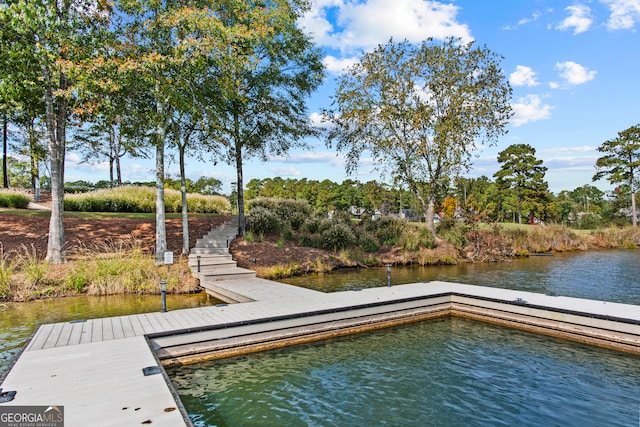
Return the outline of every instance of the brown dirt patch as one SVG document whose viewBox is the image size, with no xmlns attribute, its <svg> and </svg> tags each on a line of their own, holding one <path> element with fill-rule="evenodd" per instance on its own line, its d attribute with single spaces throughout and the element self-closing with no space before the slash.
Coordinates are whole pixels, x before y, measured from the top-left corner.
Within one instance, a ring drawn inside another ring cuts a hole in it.
<svg viewBox="0 0 640 427">
<path fill-rule="evenodd" d="M 96 249 L 119 242 L 136 242 L 144 249 L 154 253 L 155 247 L 155 221 L 146 219 L 118 218 L 84 219 L 67 217 L 63 219 L 67 244 L 67 253 L 72 254 L 86 248 Z M 39 259 L 45 257 L 47 249 L 49 221 L 48 217 L 37 217 L 22 215 L 13 215 L 5 211 L 0 211 L 0 247 L 6 254 L 13 251 L 24 252 L 25 247 L 30 251 L 34 248 Z M 195 245 L 195 241 L 226 220 L 226 216 L 207 217 L 203 216 L 189 217 L 190 248 Z M 182 224 L 180 219 L 168 219 L 166 223 L 167 241 L 167 249 L 177 255 L 181 253 L 182 243 Z"/>
</svg>

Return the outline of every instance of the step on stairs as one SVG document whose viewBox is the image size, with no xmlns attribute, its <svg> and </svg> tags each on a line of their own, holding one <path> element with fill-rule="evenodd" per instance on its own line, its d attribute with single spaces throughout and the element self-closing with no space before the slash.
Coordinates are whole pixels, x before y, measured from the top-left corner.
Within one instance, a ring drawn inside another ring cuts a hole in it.
<svg viewBox="0 0 640 427">
<path fill-rule="evenodd" d="M 190 251 L 188 263 L 193 275 L 200 280 L 200 285 L 208 294 L 225 302 L 244 302 L 251 300 L 215 285 L 216 281 L 253 278 L 257 275 L 255 271 L 239 268 L 229 252 L 229 245 L 237 234 L 238 226 L 238 216 L 233 216 L 230 220 L 211 230 L 208 234 L 197 240 L 195 246 Z"/>
</svg>

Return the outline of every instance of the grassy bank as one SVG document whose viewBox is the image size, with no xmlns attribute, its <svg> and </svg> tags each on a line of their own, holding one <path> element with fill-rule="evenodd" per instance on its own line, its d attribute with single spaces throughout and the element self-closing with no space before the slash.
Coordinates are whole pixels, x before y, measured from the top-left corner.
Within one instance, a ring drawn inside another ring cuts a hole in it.
<svg viewBox="0 0 640 427">
<path fill-rule="evenodd" d="M 353 266 L 407 265 L 411 264 L 428 265 L 455 264 L 459 262 L 495 262 L 514 257 L 540 253 L 574 251 L 608 248 L 637 248 L 640 244 L 640 230 L 631 227 L 599 229 L 594 231 L 576 230 L 560 225 L 522 225 L 506 223 L 490 224 L 463 222 L 451 218 L 440 221 L 434 234 L 422 223 L 413 223 L 391 217 L 356 219 L 346 212 L 334 212 L 330 219 L 325 215 L 314 215 L 305 201 L 274 198 L 260 198 L 249 201 L 248 230 L 241 252 L 248 262 L 241 266 L 257 270 L 259 276 L 272 279 L 311 272 L 321 273 L 330 269 Z M 273 262 L 260 262 L 265 259 Z"/>
<path fill-rule="evenodd" d="M 42 298 L 66 296 L 82 294 L 95 295 L 134 294 L 159 294 L 159 283 L 162 279 L 167 282 L 168 293 L 186 293 L 196 291 L 198 283 L 190 274 L 186 257 L 177 257 L 173 266 L 156 265 L 154 257 L 135 245 L 120 242 L 115 244 L 77 254 L 69 262 L 62 265 L 55 265 L 38 259 L 33 249 L 23 245 L 23 250 L 12 256 L 3 253 L 0 257 L 0 300 L 25 301 Z"/>
</svg>

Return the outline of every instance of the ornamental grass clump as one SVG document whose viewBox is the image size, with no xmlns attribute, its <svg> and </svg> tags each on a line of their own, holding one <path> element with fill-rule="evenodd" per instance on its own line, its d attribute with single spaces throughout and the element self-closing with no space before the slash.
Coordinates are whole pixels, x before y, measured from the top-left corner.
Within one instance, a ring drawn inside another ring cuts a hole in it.
<svg viewBox="0 0 640 427">
<path fill-rule="evenodd" d="M 16 266 L 13 258 L 11 258 L 0 249 L 0 300 L 8 300 L 12 296 L 14 291 L 12 283 L 12 276 L 14 272 Z"/>
<path fill-rule="evenodd" d="M 32 198 L 26 193 L 22 191 L 16 190 L 12 190 L 2 189 L 0 192 L 0 207 L 6 207 L 11 208 L 22 209 L 27 208 Z"/>
<path fill-rule="evenodd" d="M 155 213 L 156 192 L 155 188 L 143 186 L 122 186 L 110 189 L 101 189 L 86 193 L 72 194 L 65 195 L 65 210 L 72 211 L 97 212 L 146 213 Z M 222 196 L 207 196 L 199 194 L 187 194 L 187 210 L 192 213 L 227 214 L 232 210 L 228 199 Z M 179 213 L 182 209 L 181 192 L 170 189 L 165 189 L 165 211 L 171 213 Z"/>
</svg>

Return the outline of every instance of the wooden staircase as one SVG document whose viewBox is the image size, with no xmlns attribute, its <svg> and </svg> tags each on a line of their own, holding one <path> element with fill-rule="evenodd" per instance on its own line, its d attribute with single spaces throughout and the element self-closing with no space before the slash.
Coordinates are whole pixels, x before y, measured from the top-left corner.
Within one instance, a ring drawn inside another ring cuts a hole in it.
<svg viewBox="0 0 640 427">
<path fill-rule="evenodd" d="M 229 246 L 232 240 L 236 237 L 238 228 L 238 216 L 232 216 L 231 220 L 211 230 L 208 234 L 197 240 L 195 246 L 190 250 L 189 261 L 189 266 L 193 275 L 200 280 L 200 285 L 209 295 L 228 303 L 253 301 L 241 295 L 231 292 L 216 285 L 216 282 L 226 280 L 235 280 L 255 278 L 256 273 L 251 270 L 239 268 L 229 252 Z"/>
</svg>

